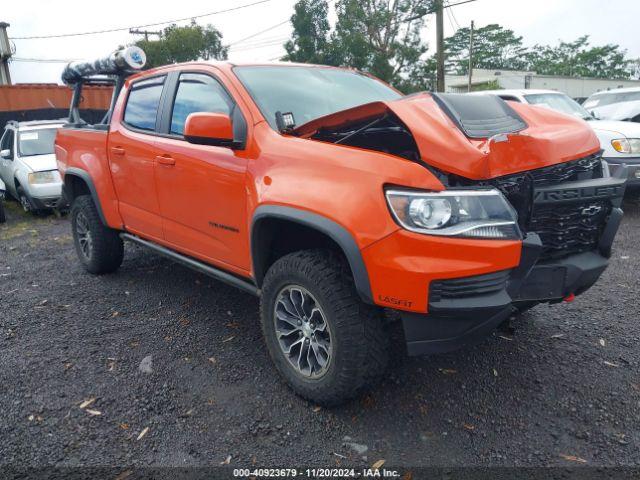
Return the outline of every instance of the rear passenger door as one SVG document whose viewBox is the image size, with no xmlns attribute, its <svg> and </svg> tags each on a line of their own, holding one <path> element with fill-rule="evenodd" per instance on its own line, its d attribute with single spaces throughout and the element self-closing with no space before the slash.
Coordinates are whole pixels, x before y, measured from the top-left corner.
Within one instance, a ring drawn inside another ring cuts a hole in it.
<svg viewBox="0 0 640 480">
<path fill-rule="evenodd" d="M 194 144 L 189 143 L 183 138 L 184 125 L 188 115 L 195 112 L 212 112 L 230 115 L 234 123 L 234 131 L 243 121 L 246 132 L 246 123 L 234 100 L 212 71 L 183 71 L 174 73 L 169 82 L 172 86 L 163 111 L 164 130 L 158 138 L 159 155 L 166 160 L 158 162 L 156 169 L 157 188 L 164 229 L 165 240 L 171 243 L 176 250 L 240 273 L 249 271 L 248 236 L 246 229 L 246 199 L 245 176 L 247 161 L 243 153 L 229 148 Z"/>
<path fill-rule="evenodd" d="M 119 203 L 119 210 L 127 230 L 139 235 L 161 241 L 163 236 L 162 223 L 155 179 L 155 169 L 158 153 L 156 146 L 157 126 L 160 120 L 159 109 L 166 81 L 165 75 L 135 81 L 130 88 L 124 108 L 123 119 L 115 124 L 109 134 L 107 148 L 113 180 Z"/>
</svg>

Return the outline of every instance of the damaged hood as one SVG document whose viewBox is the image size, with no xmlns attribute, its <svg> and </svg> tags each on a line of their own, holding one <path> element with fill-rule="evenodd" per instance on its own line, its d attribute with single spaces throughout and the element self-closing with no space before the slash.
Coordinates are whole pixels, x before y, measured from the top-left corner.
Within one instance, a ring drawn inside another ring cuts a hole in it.
<svg viewBox="0 0 640 480">
<path fill-rule="evenodd" d="M 477 180 L 493 178 L 552 165 L 584 157 L 597 152 L 601 147 L 595 134 L 585 121 L 552 110 L 537 108 L 524 104 L 506 103 L 497 97 L 477 96 L 473 98 L 496 98 L 499 103 L 486 103 L 488 118 L 478 119 L 479 109 L 484 104 L 476 102 L 474 112 L 459 114 L 463 109 L 451 109 L 446 99 L 454 97 L 457 106 L 476 101 L 470 96 L 435 95 L 423 93 L 393 101 L 369 103 L 322 117 L 297 127 L 292 134 L 307 138 L 324 129 L 332 130 L 357 125 L 388 115 L 397 117 L 414 138 L 421 160 L 425 163 L 446 172 Z M 491 134 L 501 129 L 507 133 Z"/>
</svg>

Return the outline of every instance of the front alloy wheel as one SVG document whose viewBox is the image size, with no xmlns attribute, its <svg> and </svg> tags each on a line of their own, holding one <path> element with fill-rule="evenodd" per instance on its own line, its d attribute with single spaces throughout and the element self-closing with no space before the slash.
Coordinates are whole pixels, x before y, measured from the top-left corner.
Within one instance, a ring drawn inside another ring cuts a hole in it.
<svg viewBox="0 0 640 480">
<path fill-rule="evenodd" d="M 282 289 L 278 295 L 273 316 L 277 338 L 282 353 L 296 371 L 301 375 L 308 378 L 318 378 L 325 374 L 330 365 L 332 352 L 331 332 L 322 309 L 315 297 L 307 290 L 297 285 L 290 285 Z"/>
<path fill-rule="evenodd" d="M 81 211 L 77 213 L 75 220 L 75 230 L 76 236 L 80 249 L 80 251 L 86 261 L 90 261 L 93 249 L 93 242 L 88 220 L 84 212 Z"/>
</svg>

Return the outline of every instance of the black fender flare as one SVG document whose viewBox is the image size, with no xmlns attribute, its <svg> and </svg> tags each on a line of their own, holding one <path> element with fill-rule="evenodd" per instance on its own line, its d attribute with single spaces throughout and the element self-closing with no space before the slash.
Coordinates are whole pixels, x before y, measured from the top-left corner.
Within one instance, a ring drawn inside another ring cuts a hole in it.
<svg viewBox="0 0 640 480">
<path fill-rule="evenodd" d="M 74 199 L 73 193 L 68 190 L 67 178 L 72 177 L 76 177 L 82 180 L 86 184 L 88 188 L 97 210 L 100 218 L 104 225 L 107 225 L 107 223 L 102 210 L 96 188 L 88 172 L 82 169 L 74 167 L 70 167 L 65 171 L 64 180 L 64 195 L 70 205 Z"/>
<path fill-rule="evenodd" d="M 261 258 L 262 253 L 258 251 L 258 246 L 255 240 L 259 234 L 259 225 L 264 219 L 272 218 L 291 221 L 315 229 L 331 238 L 342 250 L 349 264 L 353 276 L 356 289 L 362 300 L 370 304 L 374 304 L 368 273 L 360 249 L 351 234 L 341 225 L 321 215 L 291 207 L 275 205 L 262 205 L 257 208 L 254 213 L 251 226 L 251 251 L 254 276 L 256 283 L 260 288 L 266 272 L 262 271 L 261 262 L 257 261 Z"/>
</svg>

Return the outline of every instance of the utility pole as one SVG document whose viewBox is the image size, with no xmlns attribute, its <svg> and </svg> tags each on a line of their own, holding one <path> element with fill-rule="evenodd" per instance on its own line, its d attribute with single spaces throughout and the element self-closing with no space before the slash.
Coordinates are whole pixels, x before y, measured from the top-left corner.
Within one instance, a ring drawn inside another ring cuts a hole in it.
<svg viewBox="0 0 640 480">
<path fill-rule="evenodd" d="M 444 51 L 443 28 L 443 0 L 435 0 L 436 26 L 436 37 L 437 61 L 436 92 L 444 92 L 445 88 L 444 61 Z"/>
<path fill-rule="evenodd" d="M 474 22 L 472 19 L 470 28 L 469 45 L 469 49 L 468 82 L 468 92 L 471 92 L 472 85 L 473 63 L 472 65 L 473 47 Z"/>
<path fill-rule="evenodd" d="M 129 33 L 132 34 L 144 35 L 145 39 L 145 41 L 149 41 L 148 36 L 151 35 L 155 35 L 159 36 L 163 33 L 160 31 L 152 31 L 133 29 L 129 29 Z"/>
<path fill-rule="evenodd" d="M 9 61 L 13 53 L 7 34 L 7 29 L 10 25 L 5 22 L 0 22 L 0 85 L 11 85 L 11 80 L 9 68 Z"/>
</svg>

